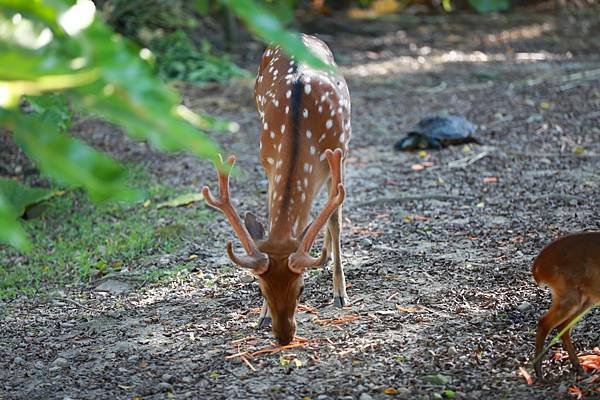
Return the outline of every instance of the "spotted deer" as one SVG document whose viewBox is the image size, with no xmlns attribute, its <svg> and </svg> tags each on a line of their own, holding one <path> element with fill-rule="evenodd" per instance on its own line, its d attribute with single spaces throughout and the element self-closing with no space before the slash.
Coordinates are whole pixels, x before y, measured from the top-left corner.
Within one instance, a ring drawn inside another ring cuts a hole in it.
<svg viewBox="0 0 600 400">
<path fill-rule="evenodd" d="M 580 314 L 590 307 L 596 305 L 600 305 L 600 231 L 594 232 L 585 232 L 564 236 L 552 242 L 545 247 L 536 258 L 533 264 L 533 276 L 536 282 L 549 286 L 552 290 L 552 306 L 539 320 L 536 333 L 536 340 L 534 366 L 537 377 L 542 379 L 541 358 L 545 339 L 550 331 L 555 328 L 560 332 L 564 329 Z M 573 367 L 579 372 L 583 372 L 570 336 L 570 328 L 561 337 L 564 348 L 567 352 Z"/>
<path fill-rule="evenodd" d="M 230 240 L 227 245 L 227 252 L 231 260 L 240 267 L 247 268 L 257 276 L 264 300 L 259 322 L 259 328 L 272 323 L 273 334 L 280 344 L 287 344 L 293 340 L 296 331 L 295 312 L 304 287 L 303 274 L 306 269 L 323 266 L 331 253 L 333 261 L 333 285 L 334 303 L 341 308 L 347 303 L 346 284 L 342 265 L 340 244 L 341 222 L 341 207 L 345 197 L 344 168 L 351 133 L 349 92 L 343 76 L 339 73 L 314 69 L 287 56 L 277 46 L 270 46 L 264 52 L 254 88 L 254 97 L 261 124 L 260 143 L 260 160 L 268 178 L 268 233 L 253 213 L 247 213 L 242 223 L 230 200 L 229 193 L 229 172 L 235 161 L 234 155 L 217 167 L 220 193 L 220 198 L 214 198 L 207 186 L 202 191 L 207 203 L 225 214 L 245 249 L 246 255 L 237 255 Z M 305 45 L 316 55 L 331 66 L 335 66 L 333 54 L 325 43 L 312 36 L 302 35 Z M 309 223 L 312 201 L 326 182 L 329 191 L 326 203 L 313 221 Z M 310 251 L 318 234 L 326 223 L 327 227 L 324 247 L 319 257 L 311 257 Z"/>
</svg>

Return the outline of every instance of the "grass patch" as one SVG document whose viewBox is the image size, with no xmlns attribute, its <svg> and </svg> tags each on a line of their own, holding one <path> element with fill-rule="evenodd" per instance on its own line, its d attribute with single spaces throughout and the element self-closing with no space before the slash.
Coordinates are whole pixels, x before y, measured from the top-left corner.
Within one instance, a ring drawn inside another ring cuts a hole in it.
<svg viewBox="0 0 600 400">
<path fill-rule="evenodd" d="M 10 298 L 20 294 L 33 295 L 55 287 L 66 287 L 88 281 L 90 277 L 125 270 L 133 274 L 139 273 L 142 278 L 148 273 L 141 266 L 145 265 L 147 260 L 156 258 L 163 254 L 176 252 L 198 236 L 203 234 L 203 224 L 211 216 L 202 202 L 186 207 L 156 209 L 156 204 L 191 190 L 184 188 L 173 188 L 155 183 L 151 177 L 133 165 L 130 176 L 130 185 L 146 190 L 146 201 L 133 204 L 114 203 L 92 204 L 80 190 L 73 190 L 48 202 L 41 217 L 23 223 L 33 243 L 33 251 L 26 256 L 7 246 L 0 246 L 0 298 Z M 164 272 L 157 271 L 150 274 L 151 281 L 162 280 L 186 267 L 170 268 Z"/>
</svg>

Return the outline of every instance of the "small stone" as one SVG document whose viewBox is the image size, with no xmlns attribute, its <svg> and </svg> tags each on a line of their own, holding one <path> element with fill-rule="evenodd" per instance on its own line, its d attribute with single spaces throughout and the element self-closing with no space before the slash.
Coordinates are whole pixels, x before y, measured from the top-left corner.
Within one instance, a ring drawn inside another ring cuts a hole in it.
<svg viewBox="0 0 600 400">
<path fill-rule="evenodd" d="M 397 394 L 400 396 L 407 396 L 411 394 L 411 390 L 405 387 L 398 387 L 397 390 Z"/>
<path fill-rule="evenodd" d="M 452 346 L 449 346 L 447 350 L 448 357 L 449 356 L 453 356 L 457 354 L 457 352 L 456 347 Z"/>
<path fill-rule="evenodd" d="M 128 357 L 127 361 L 130 363 L 134 364 L 138 362 L 139 360 L 139 356 L 137 355 L 133 355 L 129 357 Z"/>
<path fill-rule="evenodd" d="M 18 365 L 22 365 L 26 362 L 25 361 L 22 357 L 16 356 L 18 357 L 15 357 L 13 361 L 14 363 L 14 364 Z"/>
<path fill-rule="evenodd" d="M 129 292 L 133 289 L 131 285 L 125 282 L 114 280 L 107 280 L 96 287 L 94 290 L 100 292 L 107 292 L 116 295 L 123 294 Z"/>
<path fill-rule="evenodd" d="M 43 369 L 44 367 L 44 363 L 40 361 L 38 361 L 34 363 L 34 367 L 37 369 Z"/>
<path fill-rule="evenodd" d="M 372 396 L 367 393 L 363 393 L 365 392 L 361 393 L 360 398 L 359 396 L 359 400 L 371 400 L 373 399 Z"/>
<path fill-rule="evenodd" d="M 562 394 L 568 393 L 567 392 L 567 386 L 563 384 L 561 384 L 558 389 L 558 392 Z"/>
<path fill-rule="evenodd" d="M 528 302 L 523 302 L 516 308 L 522 313 L 524 313 L 528 311 L 532 308 L 532 304 Z"/>
<path fill-rule="evenodd" d="M 158 388 L 160 391 L 167 392 L 171 392 L 173 389 L 172 385 L 170 383 L 164 382 L 162 382 L 158 384 Z"/>
<path fill-rule="evenodd" d="M 255 277 L 252 275 L 248 273 L 242 273 L 241 275 L 240 273 L 240 278 L 239 278 L 242 283 L 251 283 L 255 281 Z"/>
<path fill-rule="evenodd" d="M 121 341 L 117 343 L 114 348 L 117 354 L 118 353 L 126 353 L 130 350 L 131 346 L 131 345 L 129 342 L 125 341 Z"/>
<path fill-rule="evenodd" d="M 371 247 L 373 243 L 372 242 L 370 239 L 365 237 L 366 238 L 362 238 L 360 241 L 361 246 L 366 247 Z"/>
<path fill-rule="evenodd" d="M 162 376 L 162 380 L 171 384 L 175 382 L 176 379 L 175 376 L 174 376 L 170 374 L 163 374 Z"/>
<path fill-rule="evenodd" d="M 52 365 L 53 367 L 64 368 L 68 367 L 69 364 L 68 360 L 62 357 L 57 357 L 52 363 Z"/>
<path fill-rule="evenodd" d="M 181 378 L 181 380 L 183 383 L 190 384 L 193 382 L 193 378 L 189 376 L 185 376 Z"/>
</svg>

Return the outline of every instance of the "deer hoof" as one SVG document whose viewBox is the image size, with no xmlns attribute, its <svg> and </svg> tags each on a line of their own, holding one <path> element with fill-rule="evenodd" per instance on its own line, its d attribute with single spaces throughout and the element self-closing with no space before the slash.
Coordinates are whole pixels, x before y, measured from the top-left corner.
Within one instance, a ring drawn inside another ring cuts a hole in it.
<svg viewBox="0 0 600 400">
<path fill-rule="evenodd" d="M 347 305 L 348 303 L 348 298 L 345 296 L 334 296 L 334 305 L 339 308 L 341 308 Z"/>
<path fill-rule="evenodd" d="M 257 329 L 260 330 L 266 328 L 268 328 L 271 324 L 271 317 L 266 316 L 260 318 L 257 325 Z"/>
</svg>

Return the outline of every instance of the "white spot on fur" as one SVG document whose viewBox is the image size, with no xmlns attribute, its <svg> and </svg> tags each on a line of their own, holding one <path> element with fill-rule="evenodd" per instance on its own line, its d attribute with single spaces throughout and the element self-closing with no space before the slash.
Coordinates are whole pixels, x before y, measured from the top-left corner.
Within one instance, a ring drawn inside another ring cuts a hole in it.
<svg viewBox="0 0 600 400">
<path fill-rule="evenodd" d="M 309 84 L 305 84 L 304 89 L 305 93 L 308 94 L 311 92 L 311 85 Z"/>
<path fill-rule="evenodd" d="M 304 109 L 303 112 L 303 117 L 306 118 L 307 118 L 309 114 L 307 109 Z"/>
<path fill-rule="evenodd" d="M 333 125 L 333 121 L 330 119 L 327 120 L 325 125 L 327 129 L 330 129 Z"/>
<path fill-rule="evenodd" d="M 316 148 L 314 146 L 310 146 L 310 153 L 311 155 L 315 155 L 316 153 Z"/>
<path fill-rule="evenodd" d="M 306 200 L 306 194 L 303 192 L 302 191 L 301 197 L 301 201 L 304 203 Z"/>
<path fill-rule="evenodd" d="M 291 90 L 287 90 L 286 94 L 286 98 L 290 98 L 291 96 Z"/>
<path fill-rule="evenodd" d="M 267 162 L 272 165 L 274 164 L 274 159 L 271 157 L 267 157 Z"/>
<path fill-rule="evenodd" d="M 270 137 L 271 139 L 275 139 L 275 132 L 273 131 L 270 132 Z"/>
<path fill-rule="evenodd" d="M 345 140 L 345 134 L 342 132 L 340 135 L 340 139 L 339 137 L 340 142 L 344 142 Z"/>
<path fill-rule="evenodd" d="M 326 137 L 326 133 L 323 133 L 320 137 L 318 141 L 319 143 L 325 139 Z"/>
<path fill-rule="evenodd" d="M 326 154 L 324 151 L 319 158 L 320 162 L 321 161 L 325 160 L 326 156 Z"/>
<path fill-rule="evenodd" d="M 283 124 L 282 124 L 280 129 L 282 134 L 284 133 L 285 129 L 285 125 Z"/>
<path fill-rule="evenodd" d="M 306 132 L 306 136 L 309 140 L 312 136 L 312 132 L 309 130 L 307 130 Z"/>
<path fill-rule="evenodd" d="M 268 124 L 265 122 L 263 126 L 264 130 L 267 130 L 268 128 Z"/>
</svg>

